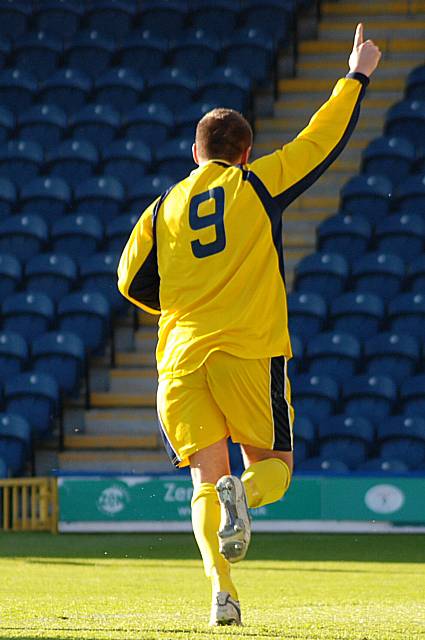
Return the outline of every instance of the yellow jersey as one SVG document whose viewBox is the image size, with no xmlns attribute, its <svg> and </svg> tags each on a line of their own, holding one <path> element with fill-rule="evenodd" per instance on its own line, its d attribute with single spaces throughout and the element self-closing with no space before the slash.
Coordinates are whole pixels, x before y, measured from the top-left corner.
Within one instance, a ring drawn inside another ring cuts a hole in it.
<svg viewBox="0 0 425 640">
<path fill-rule="evenodd" d="M 213 351 L 220 350 L 241 358 L 292 357 L 288 325 L 282 242 L 282 211 L 320 176 L 344 148 L 355 126 L 368 78 L 360 73 L 338 80 L 330 98 L 313 117 L 306 128 L 292 141 L 273 153 L 244 166 L 213 159 L 202 165 L 154 201 L 143 213 L 134 228 L 121 257 L 118 269 L 118 288 L 131 302 L 148 312 L 160 314 L 157 354 L 159 378 L 183 376 L 198 369 Z"/>
</svg>

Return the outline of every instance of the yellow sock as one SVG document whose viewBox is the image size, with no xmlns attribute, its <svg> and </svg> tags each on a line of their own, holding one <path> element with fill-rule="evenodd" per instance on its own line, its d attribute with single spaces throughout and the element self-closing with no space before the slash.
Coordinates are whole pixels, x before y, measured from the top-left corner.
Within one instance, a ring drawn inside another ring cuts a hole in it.
<svg viewBox="0 0 425 640">
<path fill-rule="evenodd" d="M 259 507 L 279 500 L 286 492 L 290 484 L 291 476 L 289 468 L 285 462 L 278 458 L 271 458 L 254 463 L 246 469 L 242 475 L 241 479 L 244 485 L 247 497 L 249 508 Z"/>
<path fill-rule="evenodd" d="M 202 557 L 206 576 L 210 578 L 213 591 L 228 591 L 233 599 L 238 599 L 238 594 L 230 576 L 230 566 L 228 562 L 219 552 L 218 532 L 220 524 L 220 506 L 215 485 L 211 483 L 201 483 L 194 491 L 192 501 L 192 522 L 194 534 Z"/>
</svg>

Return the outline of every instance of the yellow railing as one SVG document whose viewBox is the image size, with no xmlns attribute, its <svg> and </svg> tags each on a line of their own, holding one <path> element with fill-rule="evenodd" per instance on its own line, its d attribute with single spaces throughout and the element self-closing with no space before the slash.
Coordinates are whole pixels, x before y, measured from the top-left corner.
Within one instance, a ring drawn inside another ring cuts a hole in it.
<svg viewBox="0 0 425 640">
<path fill-rule="evenodd" d="M 0 481 L 0 489 L 2 520 L 2 527 L 4 531 L 46 531 L 57 532 L 57 485 L 56 478 L 14 478 Z"/>
</svg>

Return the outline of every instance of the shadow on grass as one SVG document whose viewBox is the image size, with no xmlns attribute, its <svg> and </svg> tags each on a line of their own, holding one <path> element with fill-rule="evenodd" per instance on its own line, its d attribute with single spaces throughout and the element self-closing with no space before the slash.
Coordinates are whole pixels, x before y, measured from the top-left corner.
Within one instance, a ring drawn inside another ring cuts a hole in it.
<svg viewBox="0 0 425 640">
<path fill-rule="evenodd" d="M 2 533 L 0 535 L 0 558 L 32 558 L 63 559 L 79 561 L 84 559 L 97 561 L 118 559 L 129 560 L 199 560 L 199 554 L 193 536 L 188 534 L 64 534 L 55 536 L 47 533 Z M 244 566 L 249 566 L 249 562 L 258 560 L 314 562 L 341 561 L 407 563 L 425 563 L 425 535 L 411 534 L 388 535 L 382 534 L 262 534 L 256 533 L 253 537 L 247 561 Z"/>
</svg>

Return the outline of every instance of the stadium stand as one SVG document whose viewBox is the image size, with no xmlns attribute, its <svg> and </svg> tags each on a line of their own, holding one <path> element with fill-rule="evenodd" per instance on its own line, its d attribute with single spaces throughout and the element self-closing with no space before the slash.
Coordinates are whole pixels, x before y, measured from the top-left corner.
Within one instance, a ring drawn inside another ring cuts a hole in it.
<svg viewBox="0 0 425 640">
<path fill-rule="evenodd" d="M 4 389 L 0 422 L 0 476 L 27 472 L 31 449 L 57 433 L 63 405 L 67 448 L 53 465 L 66 470 L 170 471 L 163 453 L 144 449 L 157 446 L 154 361 L 155 319 L 130 310 L 115 288 L 115 262 L 141 210 L 193 167 L 190 151 L 196 121 L 210 109 L 221 104 L 245 111 L 256 129 L 256 154 L 269 153 L 303 126 L 345 66 L 347 27 L 337 16 L 350 15 L 347 3 L 323 3 L 321 23 L 317 26 L 313 2 L 278 0 L 106 0 L 82 3 L 69 0 L 17 1 L 0 4 L 0 292 L 3 306 L 0 339 L 0 375 Z M 294 358 L 290 363 L 296 410 L 296 468 L 301 472 L 342 473 L 402 473 L 423 466 L 424 365 L 425 269 L 425 88 L 424 44 L 406 19 L 395 36 L 391 11 L 388 24 L 379 19 L 379 8 L 370 7 L 372 30 L 387 58 L 372 85 L 356 135 L 333 169 L 285 212 L 285 247 L 289 309 Z M 81 433 L 100 438 L 126 433 L 134 454 L 127 466 L 111 453 L 96 453 L 79 440 L 78 457 L 71 450 L 76 415 Z M 379 430 L 381 416 L 394 427 L 392 433 Z M 242 463 L 233 451 L 235 466 Z"/>
</svg>

